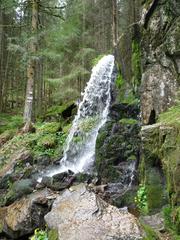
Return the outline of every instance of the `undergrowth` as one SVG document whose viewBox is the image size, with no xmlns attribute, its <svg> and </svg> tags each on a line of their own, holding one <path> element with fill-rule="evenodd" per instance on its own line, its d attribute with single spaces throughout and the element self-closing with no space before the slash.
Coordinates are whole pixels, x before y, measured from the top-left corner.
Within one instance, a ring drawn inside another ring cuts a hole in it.
<svg viewBox="0 0 180 240">
<path fill-rule="evenodd" d="M 160 114 L 159 117 L 158 122 L 171 125 L 179 125 L 180 123 L 180 104 L 175 104 L 177 105 L 173 106 L 167 110 L 167 111 Z"/>
</svg>

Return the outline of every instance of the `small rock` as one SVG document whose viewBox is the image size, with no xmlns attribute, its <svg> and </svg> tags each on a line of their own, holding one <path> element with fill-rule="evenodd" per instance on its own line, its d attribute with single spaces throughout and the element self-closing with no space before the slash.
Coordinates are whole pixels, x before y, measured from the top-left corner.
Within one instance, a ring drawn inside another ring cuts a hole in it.
<svg viewBox="0 0 180 240">
<path fill-rule="evenodd" d="M 162 213 L 158 213 L 153 215 L 147 216 L 142 216 L 141 219 L 144 223 L 150 226 L 155 230 L 159 231 L 163 231 L 165 230 L 165 226 L 164 219 Z"/>
</svg>

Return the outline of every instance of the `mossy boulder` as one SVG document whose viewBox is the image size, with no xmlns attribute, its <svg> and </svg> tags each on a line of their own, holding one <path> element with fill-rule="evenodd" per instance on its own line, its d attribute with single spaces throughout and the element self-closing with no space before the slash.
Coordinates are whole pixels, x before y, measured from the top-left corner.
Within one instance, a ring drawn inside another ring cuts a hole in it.
<svg viewBox="0 0 180 240">
<path fill-rule="evenodd" d="M 99 132 L 96 143 L 96 168 L 100 177 L 101 177 L 103 181 L 108 182 L 116 182 L 123 178 L 125 173 L 125 171 L 123 175 L 123 166 L 126 168 L 133 161 L 137 161 L 139 154 L 139 142 L 138 140 L 139 126 L 137 123 L 133 123 L 129 124 L 129 122 L 125 123 L 110 121 L 104 125 Z M 129 164 L 126 162 L 129 161 Z"/>
<path fill-rule="evenodd" d="M 6 201 L 5 202 L 6 205 L 8 205 L 12 203 L 17 199 L 21 198 L 21 197 L 31 193 L 33 192 L 35 186 L 35 182 L 34 182 L 30 179 L 22 179 L 12 184 L 12 186 L 10 183 L 9 188 L 7 194 L 4 196 Z"/>
<path fill-rule="evenodd" d="M 140 169 L 141 180 L 144 181 L 148 192 L 147 197 L 149 212 L 154 211 L 163 206 L 168 200 L 174 206 L 180 204 L 180 179 L 179 175 L 180 169 L 180 162 L 179 158 L 180 154 L 180 126 L 175 125 L 171 125 L 158 123 L 153 125 L 143 127 L 141 133 L 142 145 L 142 149 Z"/>
</svg>

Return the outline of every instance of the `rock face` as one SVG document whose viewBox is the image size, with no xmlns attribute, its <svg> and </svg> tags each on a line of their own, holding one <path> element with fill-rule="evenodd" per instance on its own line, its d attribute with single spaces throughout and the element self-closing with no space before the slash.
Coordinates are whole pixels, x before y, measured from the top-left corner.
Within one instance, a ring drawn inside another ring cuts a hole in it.
<svg viewBox="0 0 180 240">
<path fill-rule="evenodd" d="M 111 121 L 108 121 L 100 130 L 96 142 L 95 163 L 97 172 L 102 184 L 103 183 L 112 183 L 108 184 L 107 195 L 110 200 L 114 204 L 118 207 L 129 206 L 134 204 L 134 199 L 136 192 L 136 169 L 139 161 L 140 141 L 139 135 L 140 127 L 138 121 L 138 117 L 139 109 L 137 105 L 123 104 L 115 104 L 111 106 L 110 113 Z"/>
<path fill-rule="evenodd" d="M 120 210 L 113 206 L 109 205 L 99 198 L 92 192 L 87 191 L 84 185 L 79 185 L 71 189 L 71 191 L 67 190 L 60 196 L 56 200 L 53 205 L 52 210 L 45 216 L 45 220 L 50 228 L 58 230 L 59 236 L 59 240 L 115 240 L 135 240 L 142 239 L 142 234 L 138 225 L 136 218 L 125 210 Z"/>
<path fill-rule="evenodd" d="M 147 0 L 143 2 L 141 18 L 142 30 L 142 61 L 143 65 L 142 69 L 141 98 L 142 120 L 144 124 L 150 124 L 155 123 L 156 117 L 174 103 L 177 92 L 180 69 L 180 55 L 179 57 L 180 47 L 179 41 L 180 35 L 180 6 L 179 1 L 173 0 L 168 1 L 158 0 L 150 1 Z"/>
<path fill-rule="evenodd" d="M 113 120 L 107 122 L 100 130 L 96 142 L 96 168 L 102 182 L 120 182 L 124 184 L 128 183 L 128 171 L 130 174 L 131 166 L 135 163 L 138 158 L 140 145 L 139 147 L 138 136 L 140 128 L 136 119 L 138 115 L 138 108 L 133 105 L 131 106 L 127 104 L 121 104 L 115 105 L 111 108 L 111 119 Z"/>
<path fill-rule="evenodd" d="M 1 208 L 0 209 L 0 240 L 1 238 L 1 233 L 5 234 L 11 238 L 12 239 L 18 239 L 22 236 L 24 236 L 33 233 L 33 232 L 35 228 L 44 226 L 44 215 L 49 211 L 51 203 L 51 200 L 57 196 L 51 192 L 51 191 L 46 190 L 42 191 L 32 194 L 27 197 L 23 198 L 20 200 L 15 202 L 11 205 L 7 207 Z"/>
<path fill-rule="evenodd" d="M 175 126 L 171 126 L 159 124 L 155 124 L 151 126 L 146 126 L 142 128 L 141 136 L 142 140 L 142 144 L 141 175 L 144 179 L 146 184 L 147 192 L 147 198 L 149 210 L 156 210 L 166 203 L 167 199 L 167 195 L 171 202 L 175 206 L 180 204 L 180 179 L 179 175 L 180 169 L 180 163 L 179 159 L 180 151 L 180 138 L 179 129 Z"/>
</svg>

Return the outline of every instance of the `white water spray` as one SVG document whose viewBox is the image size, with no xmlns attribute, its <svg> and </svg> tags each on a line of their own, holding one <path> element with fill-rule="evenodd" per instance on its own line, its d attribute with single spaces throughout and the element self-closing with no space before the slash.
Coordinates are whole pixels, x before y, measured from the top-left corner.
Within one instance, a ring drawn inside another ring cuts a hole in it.
<svg viewBox="0 0 180 240">
<path fill-rule="evenodd" d="M 103 126 L 107 119 L 109 111 L 109 107 L 111 102 L 111 86 L 112 76 L 114 65 L 114 56 L 108 55 L 102 58 L 98 63 L 92 70 L 91 77 L 86 87 L 83 95 L 83 99 L 79 106 L 77 114 L 73 122 L 72 127 L 68 136 L 65 147 L 64 152 L 64 156 L 61 162 L 59 167 L 57 167 L 46 174 L 47 176 L 51 176 L 71 169 L 74 173 L 86 171 L 93 165 L 95 154 L 95 148 L 96 140 L 98 133 L 99 129 Z"/>
</svg>

